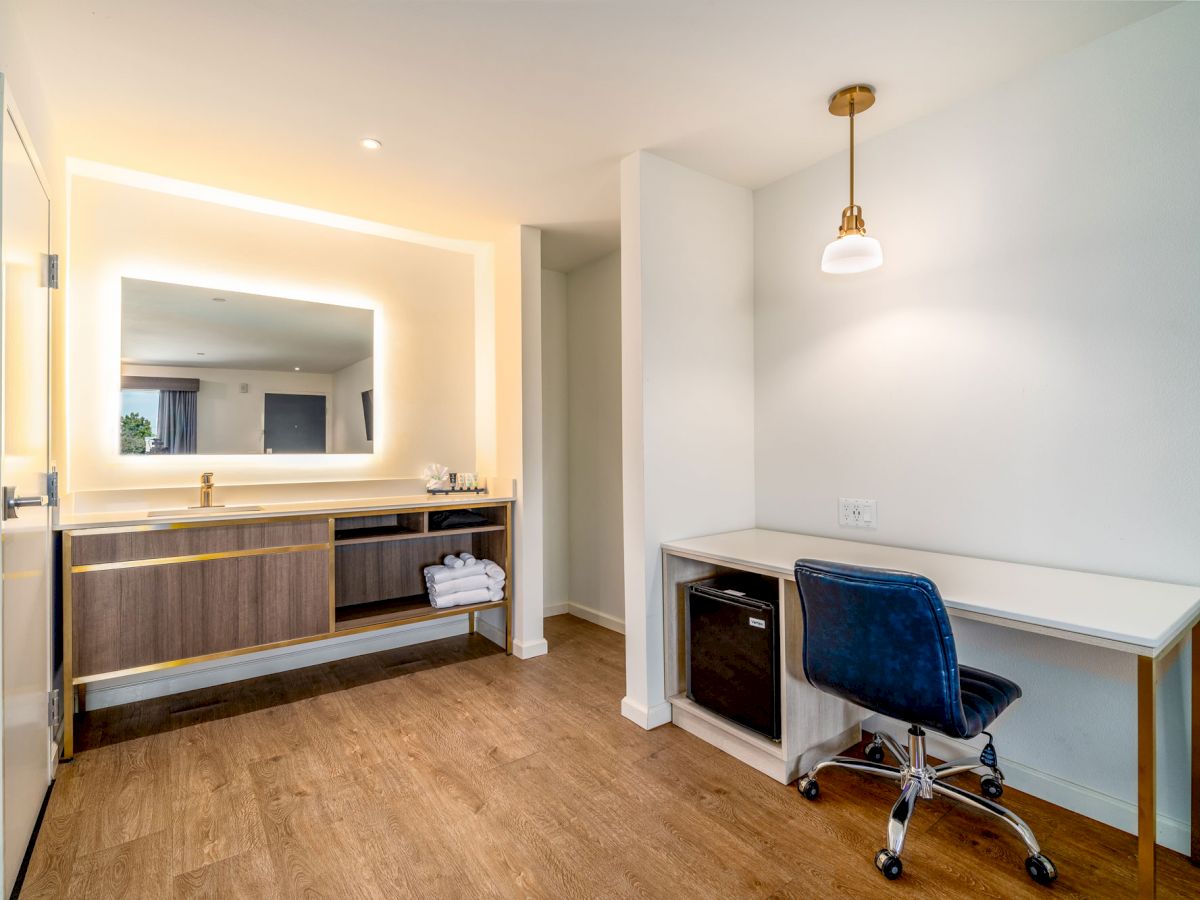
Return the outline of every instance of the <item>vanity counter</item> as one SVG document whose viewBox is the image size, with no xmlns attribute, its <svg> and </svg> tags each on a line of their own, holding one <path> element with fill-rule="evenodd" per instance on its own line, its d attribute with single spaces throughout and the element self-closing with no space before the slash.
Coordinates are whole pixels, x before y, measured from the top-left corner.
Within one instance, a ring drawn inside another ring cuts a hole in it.
<svg viewBox="0 0 1200 900">
<path fill-rule="evenodd" d="M 61 513 L 56 519 L 54 527 L 59 531 L 72 531 L 80 529 L 203 522 L 240 521 L 274 518 L 284 516 L 365 513 L 402 508 L 408 509 L 461 506 L 468 507 L 485 503 L 508 502 L 515 500 L 513 496 L 489 494 L 441 495 L 422 494 L 405 496 L 360 498 L 261 504 L 261 509 L 248 510 L 240 503 L 225 510 L 215 506 L 209 511 L 198 509 L 176 515 L 149 516 L 149 510 L 119 510 L 83 513 Z"/>
</svg>

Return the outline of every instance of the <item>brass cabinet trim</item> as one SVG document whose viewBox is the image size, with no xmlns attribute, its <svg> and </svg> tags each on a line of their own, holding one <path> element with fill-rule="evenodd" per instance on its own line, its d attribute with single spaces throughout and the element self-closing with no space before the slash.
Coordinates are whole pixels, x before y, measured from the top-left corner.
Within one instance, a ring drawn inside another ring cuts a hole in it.
<svg viewBox="0 0 1200 900">
<path fill-rule="evenodd" d="M 329 616 L 328 621 L 330 634 L 334 631 L 336 624 L 336 554 L 335 550 L 336 522 L 331 516 L 328 520 L 328 539 L 329 543 L 328 564 L 328 582 Z"/>
<path fill-rule="evenodd" d="M 230 527 L 263 524 L 318 522 L 327 519 L 327 514 L 301 514 L 291 515 L 284 514 L 276 516 L 249 518 L 227 519 L 130 525 L 96 526 L 85 528 L 64 528 L 62 533 L 77 536 L 111 535 L 126 533 L 139 533 L 211 527 Z"/>
<path fill-rule="evenodd" d="M 225 551 L 167 557 L 160 557 L 72 566 L 70 572 L 74 574 L 121 569 L 138 568 L 174 564 L 290 553 L 317 551 L 328 551 L 331 546 L 327 543 L 309 544 Z"/>
<path fill-rule="evenodd" d="M 490 508 L 506 506 L 514 502 L 510 500 L 492 500 L 465 504 L 461 502 L 453 504 L 415 507 L 409 506 L 371 508 L 363 510 L 341 511 L 330 513 L 333 518 L 345 518 L 370 517 L 403 513 L 425 513 L 461 509 Z"/>
<path fill-rule="evenodd" d="M 470 615 L 476 612 L 481 612 L 509 607 L 510 601 L 506 599 L 480 604 L 473 604 L 467 609 L 448 608 L 440 610 L 431 606 L 431 612 L 419 615 L 402 617 L 394 620 L 347 628 L 337 631 L 330 636 L 339 636 L 351 635 L 369 631 L 452 617 L 458 615 Z"/>
<path fill-rule="evenodd" d="M 64 532 L 62 539 L 61 561 L 62 595 L 62 637 L 63 649 L 62 660 L 64 704 L 63 709 L 63 731 L 61 753 L 63 759 L 72 759 L 74 754 L 74 720 L 76 700 L 73 675 L 73 617 L 71 563 L 72 555 L 72 533 Z"/>
</svg>

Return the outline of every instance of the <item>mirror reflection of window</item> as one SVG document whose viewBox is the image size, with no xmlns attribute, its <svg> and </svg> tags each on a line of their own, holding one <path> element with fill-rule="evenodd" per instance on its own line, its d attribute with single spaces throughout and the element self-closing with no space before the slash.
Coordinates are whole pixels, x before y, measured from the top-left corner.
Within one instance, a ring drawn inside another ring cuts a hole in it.
<svg viewBox="0 0 1200 900">
<path fill-rule="evenodd" d="M 122 328 L 120 453 L 131 454 L 373 453 L 372 406 L 363 400 L 374 392 L 374 312 L 360 308 L 126 278 L 122 280 Z"/>
<path fill-rule="evenodd" d="M 122 398 L 120 432 L 121 445 L 119 450 L 123 454 L 142 454 L 156 452 L 157 436 L 157 422 L 159 399 L 159 391 L 143 389 L 122 389 Z"/>
</svg>

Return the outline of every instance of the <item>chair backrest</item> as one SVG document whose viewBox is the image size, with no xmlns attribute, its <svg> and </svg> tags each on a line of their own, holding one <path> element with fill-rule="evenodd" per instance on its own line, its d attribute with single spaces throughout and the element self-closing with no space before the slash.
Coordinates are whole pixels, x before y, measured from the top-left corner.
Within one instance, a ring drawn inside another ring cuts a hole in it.
<svg viewBox="0 0 1200 900">
<path fill-rule="evenodd" d="M 906 722 L 954 733 L 966 728 L 960 693 L 960 678 L 953 634 L 939 591 L 930 580 L 917 574 L 803 559 L 795 563 L 795 574 L 803 611 L 803 664 L 806 677 L 813 685 L 865 708 Z"/>
</svg>

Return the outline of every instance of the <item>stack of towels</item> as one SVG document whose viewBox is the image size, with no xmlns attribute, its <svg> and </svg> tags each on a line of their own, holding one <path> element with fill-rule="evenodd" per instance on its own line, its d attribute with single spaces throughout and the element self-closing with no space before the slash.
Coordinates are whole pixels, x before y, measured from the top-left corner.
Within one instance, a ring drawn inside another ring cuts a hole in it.
<svg viewBox="0 0 1200 900">
<path fill-rule="evenodd" d="M 479 560 L 468 553 L 444 557 L 443 564 L 426 567 L 424 571 L 430 601 L 436 609 L 500 600 L 504 595 L 505 572 L 499 565 L 487 559 Z"/>
</svg>

